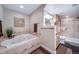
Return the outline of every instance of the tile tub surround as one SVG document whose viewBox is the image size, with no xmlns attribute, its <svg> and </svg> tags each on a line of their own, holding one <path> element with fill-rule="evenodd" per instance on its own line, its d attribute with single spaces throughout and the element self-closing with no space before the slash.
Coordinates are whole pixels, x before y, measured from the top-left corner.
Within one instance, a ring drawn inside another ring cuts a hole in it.
<svg viewBox="0 0 79 59">
<path fill-rule="evenodd" d="M 17 39 L 17 40 L 12 40 L 11 39 L 10 40 L 8 39 L 8 41 L 7 40 L 4 41 L 3 40 L 1 42 L 5 44 L 3 46 L 6 46 L 6 48 L 3 49 L 3 47 L 0 47 L 0 48 L 2 48 L 0 51 L 1 54 L 17 54 L 17 53 L 22 53 L 25 49 L 27 49 L 26 53 L 29 53 L 37 48 L 40 46 L 40 43 L 39 43 L 40 41 L 39 41 L 39 38 L 36 37 L 37 36 L 31 35 L 31 34 L 24 34 L 20 36 L 16 36 L 15 39 Z M 25 37 L 26 39 L 24 39 L 24 41 L 16 41 L 19 40 L 19 38 L 22 38 Z M 16 43 L 11 43 L 12 41 Z M 24 35 L 26 35 L 26 37 Z M 28 38 L 29 36 L 30 38 Z M 29 39 L 28 41 L 27 39 Z M 33 38 L 35 38 L 33 39 Z M 9 45 L 9 44 L 11 44 Z M 33 48 L 33 47 L 35 47 Z M 27 38 L 26 37 L 27 37 Z M 6 39 L 7 39 L 7 38 Z M 14 39 L 14 38 L 13 39 Z M 3 41 L 3 42 L 2 42 Z M 8 46 L 8 47 L 7 47 Z"/>
<path fill-rule="evenodd" d="M 46 49 L 42 47 L 40 45 L 36 45 L 36 46 L 30 49 L 23 49 L 21 53 L 18 52 L 15 52 L 10 49 L 7 49 L 5 47 L 0 47 L 0 51 L 3 51 L 4 53 L 0 53 L 0 54 L 29 54 L 28 52 L 30 52 L 30 54 L 52 54 L 51 52 L 50 52 Z M 17 51 L 18 50 L 17 47 L 14 48 L 15 51 Z M 31 52 L 31 50 L 33 51 Z M 18 47 L 18 48 L 20 48 Z M 21 47 L 21 46 L 20 47 Z M 5 52 L 4 51 L 5 51 Z M 11 51 L 12 51 L 12 52 Z M 54 53 L 53 54 L 54 54 Z"/>
<path fill-rule="evenodd" d="M 33 51 L 39 47 L 41 46 L 39 45 L 37 45 L 30 48 L 31 47 L 26 47 L 26 44 L 22 44 L 24 45 L 17 46 L 10 48 L 0 47 L 0 54 L 28 54 Z"/>
<path fill-rule="evenodd" d="M 1 38 L 0 36 L 0 43 L 5 40 L 8 39 L 2 36 Z M 6 49 L 4 46 L 3 48 L 0 44 L 0 51 L 2 51 Z"/>
<path fill-rule="evenodd" d="M 44 48 L 39 45 L 39 47 L 37 46 L 32 48 L 31 50 L 33 49 L 33 51 L 32 52 L 28 53 L 30 51 L 30 49 L 28 50 L 27 49 L 23 50 L 21 53 L 11 52 L 10 51 L 8 52 L 7 50 L 9 49 L 6 49 L 5 47 L 0 47 L 0 51 L 5 51 L 6 50 L 7 51 L 6 53 L 1 53 L 1 54 L 53 54 L 48 51 Z M 34 49 L 35 48 L 37 47 L 37 49 Z M 27 51 L 28 51 L 28 52 Z"/>
<path fill-rule="evenodd" d="M 1 37 L 0 38 L 0 43 L 5 40 L 8 39 L 3 36 Z"/>
<path fill-rule="evenodd" d="M 47 51 L 47 50 L 42 47 L 38 47 L 38 48 L 34 50 L 29 54 L 51 54 L 51 53 Z M 0 47 L 0 51 L 1 49 L 2 51 L 6 48 L 2 47 L 4 48 Z M 27 51 L 25 50 L 20 54 L 26 54 L 28 53 L 23 53 Z"/>
</svg>

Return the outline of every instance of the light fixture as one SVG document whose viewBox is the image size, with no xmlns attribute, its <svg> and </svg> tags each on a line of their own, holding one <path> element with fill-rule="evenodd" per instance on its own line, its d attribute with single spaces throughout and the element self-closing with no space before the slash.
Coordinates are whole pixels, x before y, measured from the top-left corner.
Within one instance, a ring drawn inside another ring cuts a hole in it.
<svg viewBox="0 0 79 59">
<path fill-rule="evenodd" d="M 23 5 L 19 5 L 21 6 L 19 7 L 23 9 L 25 7 Z"/>
</svg>

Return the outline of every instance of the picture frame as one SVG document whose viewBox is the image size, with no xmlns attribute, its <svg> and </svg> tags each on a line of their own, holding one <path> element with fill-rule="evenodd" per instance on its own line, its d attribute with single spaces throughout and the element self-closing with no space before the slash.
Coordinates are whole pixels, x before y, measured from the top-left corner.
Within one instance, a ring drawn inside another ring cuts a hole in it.
<svg viewBox="0 0 79 59">
<path fill-rule="evenodd" d="M 25 21 L 24 18 L 14 17 L 14 27 L 24 27 L 25 26 L 25 22 L 24 24 Z"/>
</svg>

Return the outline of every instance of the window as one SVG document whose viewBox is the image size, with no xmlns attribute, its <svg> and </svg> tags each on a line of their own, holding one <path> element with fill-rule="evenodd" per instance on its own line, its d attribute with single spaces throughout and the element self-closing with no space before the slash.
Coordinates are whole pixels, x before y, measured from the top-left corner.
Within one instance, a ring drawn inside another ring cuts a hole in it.
<svg viewBox="0 0 79 59">
<path fill-rule="evenodd" d="M 43 26 L 46 27 L 52 27 L 53 25 L 53 16 L 52 16 L 49 14 L 45 12 L 44 15 Z"/>
</svg>

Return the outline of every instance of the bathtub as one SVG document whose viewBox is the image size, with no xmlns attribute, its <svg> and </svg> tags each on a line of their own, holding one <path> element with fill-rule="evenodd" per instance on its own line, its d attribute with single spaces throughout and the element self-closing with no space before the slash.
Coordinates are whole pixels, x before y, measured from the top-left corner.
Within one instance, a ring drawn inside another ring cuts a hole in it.
<svg viewBox="0 0 79 59">
<path fill-rule="evenodd" d="M 1 42 L 1 46 L 5 47 L 7 49 L 3 50 L 3 52 L 1 50 L 1 53 L 29 53 L 31 52 L 40 46 L 40 42 L 38 37 L 34 35 L 30 34 L 23 34 L 21 35 L 13 37 L 15 38 L 4 40 L 5 41 Z M 26 49 L 26 52 L 25 51 Z M 6 52 L 6 51 L 7 51 L 8 52 Z"/>
<path fill-rule="evenodd" d="M 71 38 L 63 36 L 60 36 L 60 43 L 63 44 L 67 43 L 71 45 L 79 47 L 79 39 L 75 38 Z"/>
</svg>

